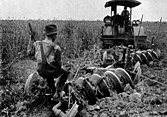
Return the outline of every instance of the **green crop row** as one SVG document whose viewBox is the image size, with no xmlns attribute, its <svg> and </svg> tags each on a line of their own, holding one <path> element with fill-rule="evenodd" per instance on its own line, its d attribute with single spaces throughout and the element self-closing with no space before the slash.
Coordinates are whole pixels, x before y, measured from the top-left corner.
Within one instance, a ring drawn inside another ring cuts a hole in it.
<svg viewBox="0 0 167 117">
<path fill-rule="evenodd" d="M 8 63 L 11 63 L 13 59 L 17 57 L 22 57 L 20 58 L 26 57 L 26 51 L 29 38 L 30 38 L 29 31 L 28 23 L 31 23 L 33 30 L 37 33 L 36 37 L 38 41 L 44 39 L 44 35 L 43 32 L 45 25 L 50 24 L 56 24 L 58 27 L 58 37 L 56 41 L 61 47 L 65 56 L 68 58 L 76 58 L 82 56 L 84 51 L 86 50 L 90 50 L 96 45 L 100 44 L 101 28 L 101 26 L 104 24 L 100 21 L 65 21 L 59 20 L 61 21 L 49 20 L 2 20 L 0 25 L 3 29 L 2 46 L 2 55 L 3 67 L 5 68 Z M 159 47 L 159 48 L 164 50 L 164 47 L 165 49 L 167 43 L 166 39 L 167 35 L 166 23 L 162 21 L 161 27 L 158 22 L 145 22 L 142 24 L 146 30 L 146 34 L 147 34 L 149 40 L 151 40 L 152 36 L 155 36 L 155 42 Z"/>
</svg>

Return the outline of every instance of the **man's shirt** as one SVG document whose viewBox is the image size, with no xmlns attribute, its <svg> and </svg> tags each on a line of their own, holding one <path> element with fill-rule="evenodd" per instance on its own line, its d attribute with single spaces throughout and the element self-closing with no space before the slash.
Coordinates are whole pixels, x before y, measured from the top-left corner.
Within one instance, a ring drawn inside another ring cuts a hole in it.
<svg viewBox="0 0 167 117">
<path fill-rule="evenodd" d="M 46 59 L 48 63 L 49 64 L 50 64 L 56 67 L 60 67 L 62 63 L 61 62 L 61 50 L 59 46 L 46 38 L 45 40 L 39 41 L 35 41 L 35 42 L 31 40 L 30 39 L 28 47 L 27 51 L 27 54 L 30 56 L 34 56 L 35 54 L 35 57 L 38 63 L 42 62 L 41 50 L 40 43 L 42 42 L 44 53 L 46 57 Z"/>
<path fill-rule="evenodd" d="M 123 10 L 121 14 L 124 18 L 125 19 L 129 19 L 129 11 L 127 10 Z"/>
</svg>

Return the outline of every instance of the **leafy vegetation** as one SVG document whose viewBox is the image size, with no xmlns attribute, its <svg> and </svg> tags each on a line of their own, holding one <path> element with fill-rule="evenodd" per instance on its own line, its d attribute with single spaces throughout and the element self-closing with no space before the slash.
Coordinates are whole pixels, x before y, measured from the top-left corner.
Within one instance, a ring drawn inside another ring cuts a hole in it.
<svg viewBox="0 0 167 117">
<path fill-rule="evenodd" d="M 33 29 L 37 32 L 36 38 L 40 40 L 44 37 L 43 33 L 44 25 L 53 23 L 58 25 L 58 38 L 56 42 L 60 45 L 63 50 L 63 60 L 64 64 L 68 64 L 72 65 L 71 73 L 71 77 L 74 77 L 77 69 L 86 65 L 92 66 L 96 66 L 100 65 L 101 61 L 101 55 L 99 46 L 100 42 L 100 38 L 102 22 L 98 21 L 46 21 L 40 20 L 34 21 L 17 21 L 12 20 L 8 21 L 4 21 L 0 24 L 3 28 L 2 53 L 2 66 L 3 78 L 1 78 L 0 89 L 0 116 L 40 116 L 45 116 L 44 114 L 40 115 L 38 111 L 34 114 L 32 110 L 30 110 L 30 104 L 34 97 L 27 96 L 24 92 L 24 85 L 27 78 L 29 74 L 35 71 L 36 67 L 36 62 L 35 62 L 26 57 L 26 50 L 28 42 L 29 36 L 28 22 L 32 24 Z M 167 96 L 166 91 L 166 87 L 154 82 L 148 80 L 142 79 L 144 81 L 137 84 L 139 90 L 142 95 L 142 100 L 138 102 L 138 99 L 134 99 L 129 97 L 133 97 L 133 91 L 130 93 L 126 92 L 118 95 L 114 93 L 113 97 L 108 98 L 100 100 L 96 103 L 101 107 L 101 111 L 91 110 L 93 111 L 88 110 L 87 113 L 90 116 L 96 116 L 100 115 L 106 117 L 112 115 L 123 115 L 127 114 L 132 113 L 132 115 L 137 115 L 144 114 L 148 116 L 152 113 L 156 115 L 162 115 L 166 113 L 166 98 Z M 148 35 L 148 39 L 151 40 L 152 36 L 155 36 L 155 42 L 162 51 L 163 55 L 162 65 L 159 71 L 154 68 L 150 68 L 143 66 L 142 69 L 144 69 L 143 75 L 153 78 L 158 81 L 163 83 L 167 85 L 166 74 L 166 58 L 167 48 L 166 50 L 167 43 L 166 39 L 167 35 L 166 23 L 163 21 L 161 27 L 159 31 L 159 23 L 153 22 L 144 22 L 143 25 L 146 29 L 146 34 Z M 157 111 L 157 110 L 160 106 L 162 110 Z M 36 109 L 40 109 L 37 106 Z M 157 104 L 158 100 L 160 103 Z M 44 110 L 47 109 L 43 107 Z M 150 76 L 153 75 L 154 77 Z"/>
</svg>

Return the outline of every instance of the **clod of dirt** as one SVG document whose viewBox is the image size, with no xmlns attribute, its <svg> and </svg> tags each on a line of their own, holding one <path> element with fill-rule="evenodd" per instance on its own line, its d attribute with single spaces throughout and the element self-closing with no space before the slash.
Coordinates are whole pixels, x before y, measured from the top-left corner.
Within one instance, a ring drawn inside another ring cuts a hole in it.
<svg viewBox="0 0 167 117">
<path fill-rule="evenodd" d="M 125 111 L 121 111 L 119 115 L 119 117 L 129 117 L 127 112 Z"/>
<path fill-rule="evenodd" d="M 156 97 L 157 98 L 153 98 L 150 103 L 152 105 L 161 105 L 162 104 L 162 100 L 160 98 Z"/>
<path fill-rule="evenodd" d="M 130 102 L 134 102 L 139 103 L 141 102 L 141 94 L 137 92 L 134 93 L 129 96 L 129 98 Z"/>
<path fill-rule="evenodd" d="M 103 112 L 100 116 L 101 117 L 108 117 L 108 115 L 107 114 Z"/>
<path fill-rule="evenodd" d="M 88 111 L 90 111 L 94 110 L 99 111 L 100 109 L 101 108 L 97 105 L 88 105 L 87 108 Z"/>
<path fill-rule="evenodd" d="M 131 84 L 126 84 L 125 89 L 124 87 L 124 92 L 132 92 L 133 90 L 131 86 L 129 85 Z"/>
</svg>

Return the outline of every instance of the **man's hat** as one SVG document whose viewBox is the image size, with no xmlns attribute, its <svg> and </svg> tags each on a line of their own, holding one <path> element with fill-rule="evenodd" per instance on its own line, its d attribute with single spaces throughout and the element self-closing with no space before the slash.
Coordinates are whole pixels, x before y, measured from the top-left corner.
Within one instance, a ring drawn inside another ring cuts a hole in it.
<svg viewBox="0 0 167 117">
<path fill-rule="evenodd" d="M 57 26 L 54 24 L 49 24 L 51 25 L 47 25 L 45 26 L 45 30 L 44 30 L 46 35 L 49 36 L 47 35 L 57 34 Z"/>
</svg>

